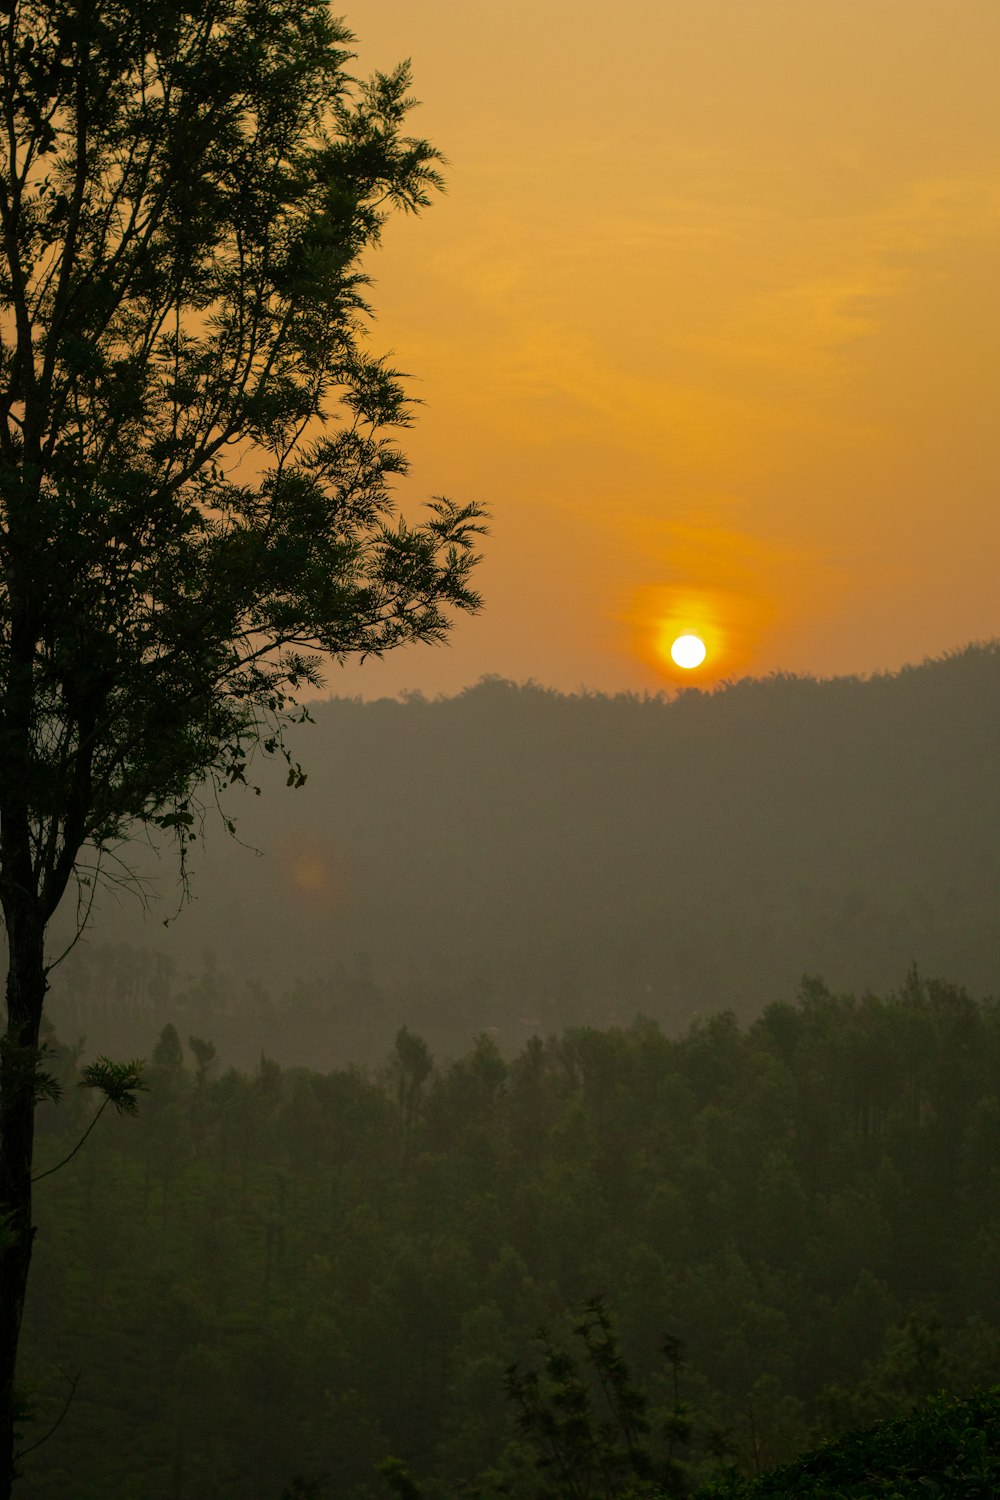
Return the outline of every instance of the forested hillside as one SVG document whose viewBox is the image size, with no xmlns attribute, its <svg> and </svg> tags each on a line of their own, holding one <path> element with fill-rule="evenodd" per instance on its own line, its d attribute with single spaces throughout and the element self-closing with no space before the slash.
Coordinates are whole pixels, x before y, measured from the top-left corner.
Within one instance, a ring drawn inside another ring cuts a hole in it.
<svg viewBox="0 0 1000 1500">
<path fill-rule="evenodd" d="M 50 1009 L 62 1034 L 106 1050 L 141 1051 L 165 1022 L 215 1038 L 223 1060 L 251 1068 L 262 1047 L 281 1060 L 329 1067 L 379 1059 L 402 1024 L 419 1030 L 440 1054 L 458 1056 L 482 1030 L 509 1056 L 533 1034 L 572 1025 L 624 1025 L 640 1010 L 674 1032 L 724 1006 L 748 1019 L 814 972 L 838 988 L 888 988 L 912 962 L 987 994 L 1000 989 L 1000 839 L 1000 648 L 996 643 L 871 680 L 778 677 L 683 693 L 676 700 L 569 696 L 493 679 L 449 700 L 320 703 L 293 743 L 310 776 L 300 791 L 271 784 L 232 803 L 244 844 L 231 841 L 209 814 L 206 846 L 192 854 L 195 903 L 164 929 L 178 902 L 170 857 L 151 867 L 166 895 L 145 920 L 128 896 L 100 897 L 95 930 L 54 977 Z"/>
<path fill-rule="evenodd" d="M 675 1408 L 674 1368 L 662 1357 L 663 1334 L 674 1340 L 680 1400 L 691 1409 L 691 1439 L 678 1449 L 687 1488 L 717 1472 L 727 1456 L 751 1475 L 850 1425 L 903 1414 L 925 1394 L 994 1381 L 1000 1361 L 1000 1008 L 913 974 L 894 996 L 853 998 L 808 985 L 797 1003 L 772 1003 L 750 1026 L 721 1011 L 674 1040 L 647 1018 L 620 1029 L 573 1028 L 530 1040 L 508 1061 L 485 1035 L 459 1060 L 438 1066 L 414 1031 L 402 1031 L 380 1070 L 320 1073 L 261 1059 L 252 1077 L 213 1065 L 209 1037 L 192 1049 L 170 1029 L 147 1042 L 149 1090 L 135 1119 L 104 1117 L 78 1157 L 36 1187 L 37 1261 L 29 1299 L 24 1376 L 35 1390 L 38 1435 L 57 1417 L 73 1378 L 77 1395 L 51 1439 L 29 1457 L 24 1500 L 103 1500 L 112 1493 L 144 1500 L 276 1500 L 295 1475 L 325 1481 L 328 1500 L 388 1499 L 373 1466 L 390 1455 L 408 1465 L 430 1496 L 454 1498 L 477 1475 L 485 1497 L 507 1476 L 519 1500 L 533 1500 L 532 1468 L 501 1391 L 505 1366 L 538 1364 L 531 1337 L 541 1324 L 570 1344 L 575 1311 L 601 1293 L 619 1322 L 628 1366 L 658 1412 Z M 41 1105 L 38 1172 L 68 1153 L 89 1121 L 93 1096 L 75 1088 L 75 1054 L 63 1046 L 51 1062 L 67 1088 L 61 1106 Z"/>
</svg>

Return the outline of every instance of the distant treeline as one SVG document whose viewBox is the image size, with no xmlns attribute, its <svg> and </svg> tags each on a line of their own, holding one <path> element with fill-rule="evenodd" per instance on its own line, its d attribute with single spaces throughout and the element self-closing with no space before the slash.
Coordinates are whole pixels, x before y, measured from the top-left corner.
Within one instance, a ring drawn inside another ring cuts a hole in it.
<svg viewBox="0 0 1000 1500">
<path fill-rule="evenodd" d="M 195 902 L 166 930 L 158 922 L 176 908 L 169 858 L 154 868 L 168 896 L 144 923 L 134 908 L 103 901 L 91 946 L 80 945 L 53 978 L 52 1011 L 64 1035 L 86 1034 L 89 1047 L 139 1047 L 154 1021 L 213 1031 L 224 1059 L 249 1067 L 262 1046 L 282 1060 L 331 1066 L 378 1059 L 403 1023 L 420 1031 L 440 1054 L 456 1056 L 483 1030 L 510 1056 L 531 1034 L 572 1024 L 623 1025 L 641 1010 L 673 1031 L 726 1005 L 743 1019 L 793 992 L 803 972 L 821 972 L 837 987 L 886 989 L 915 960 L 924 972 L 947 973 L 979 994 L 1000 991 L 1000 647 L 994 642 L 891 675 L 821 681 L 779 675 L 667 700 L 557 693 L 490 679 L 453 699 L 322 703 L 294 740 L 310 778 L 298 792 L 270 786 L 233 802 L 242 838 L 265 857 L 232 841 L 209 815 L 205 850 L 193 857 Z"/>
<path fill-rule="evenodd" d="M 621 1029 L 574 1028 L 530 1040 L 508 1061 L 486 1035 L 456 1062 L 438 1066 L 416 1032 L 401 1030 L 381 1070 L 320 1073 L 260 1059 L 252 1077 L 214 1065 L 210 1038 L 149 1037 L 148 1085 L 136 1120 L 107 1115 L 71 1163 L 36 1186 L 37 1250 L 23 1346 L 39 1436 L 58 1416 L 71 1379 L 79 1376 L 75 1398 L 50 1440 L 29 1456 L 24 1500 L 103 1500 L 112 1493 L 150 1500 L 276 1500 L 293 1476 L 329 1476 L 324 1493 L 339 1500 L 388 1500 L 373 1467 L 390 1454 L 407 1464 L 431 1496 L 458 1496 L 461 1482 L 485 1474 L 478 1492 L 534 1500 L 524 1450 L 501 1390 L 508 1363 L 538 1361 L 530 1337 L 542 1324 L 567 1343 L 574 1313 L 587 1298 L 603 1293 L 619 1322 L 630 1371 L 659 1411 L 675 1408 L 674 1372 L 661 1357 L 662 1334 L 680 1342 L 679 1390 L 693 1423 L 680 1455 L 691 1487 L 730 1458 L 751 1474 L 866 1419 L 904 1414 L 924 1394 L 994 1381 L 1000 1355 L 1000 1007 L 914 975 L 890 998 L 835 996 L 813 981 L 795 1004 L 771 1004 L 748 1028 L 724 1011 L 671 1040 L 648 1018 Z M 94 1096 L 75 1088 L 77 1054 L 57 1045 L 48 1064 L 64 1081 L 64 1103 L 40 1106 L 39 1173 L 68 1154 L 89 1121 Z"/>
</svg>

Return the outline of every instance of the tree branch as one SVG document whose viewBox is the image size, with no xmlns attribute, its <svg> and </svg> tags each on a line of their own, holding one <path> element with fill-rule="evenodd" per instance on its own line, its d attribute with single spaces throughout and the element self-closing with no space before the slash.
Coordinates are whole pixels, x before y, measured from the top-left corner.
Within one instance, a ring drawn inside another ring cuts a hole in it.
<svg viewBox="0 0 1000 1500">
<path fill-rule="evenodd" d="M 32 1176 L 31 1181 L 33 1185 L 59 1170 L 69 1162 L 79 1151 L 93 1130 L 104 1111 L 111 1102 L 110 1097 L 106 1097 L 103 1101 L 94 1117 L 75 1147 L 60 1162 L 41 1173 Z"/>
<path fill-rule="evenodd" d="M 62 1422 L 67 1414 L 75 1394 L 82 1372 L 78 1372 L 71 1381 L 69 1394 L 57 1419 L 44 1435 L 35 1442 L 26 1447 L 15 1452 L 13 1462 L 17 1463 L 28 1454 L 37 1449 L 50 1439 Z M 59 1370 L 65 1379 L 69 1380 L 70 1378 L 60 1365 Z"/>
</svg>

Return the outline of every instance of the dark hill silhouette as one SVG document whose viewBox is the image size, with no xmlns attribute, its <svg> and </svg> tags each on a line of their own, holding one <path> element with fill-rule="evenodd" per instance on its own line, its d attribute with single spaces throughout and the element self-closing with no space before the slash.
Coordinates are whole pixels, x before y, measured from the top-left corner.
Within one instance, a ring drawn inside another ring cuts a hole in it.
<svg viewBox="0 0 1000 1500">
<path fill-rule="evenodd" d="M 259 859 L 208 822 L 206 847 L 193 861 L 197 900 L 166 930 L 169 898 L 148 917 L 103 899 L 94 935 L 54 981 L 53 1005 L 62 1032 L 86 1031 L 89 1044 L 132 1021 L 169 1019 L 175 1001 L 199 1034 L 239 1036 L 244 1057 L 266 1042 L 285 1060 L 323 1064 L 380 1055 L 404 1022 L 450 1054 L 487 1028 L 502 1045 L 518 1046 L 529 1031 L 583 1022 L 607 1027 L 643 1011 L 672 1030 L 725 1006 L 745 1018 L 793 992 L 803 972 L 820 973 L 834 988 L 890 988 L 913 962 L 981 993 L 1000 989 L 1000 643 L 988 643 L 888 675 L 820 680 L 780 675 L 666 699 L 573 695 L 489 678 L 450 700 L 333 701 L 314 706 L 315 727 L 297 730 L 293 747 L 310 775 L 304 789 L 242 796 L 234 804 L 242 838 L 265 854 Z M 143 949 L 165 955 L 157 969 Z"/>
</svg>

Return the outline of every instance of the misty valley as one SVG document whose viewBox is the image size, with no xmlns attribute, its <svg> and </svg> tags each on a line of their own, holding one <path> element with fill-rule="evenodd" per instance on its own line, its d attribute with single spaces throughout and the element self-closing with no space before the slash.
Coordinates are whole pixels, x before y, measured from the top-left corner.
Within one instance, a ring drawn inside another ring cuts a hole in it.
<svg viewBox="0 0 1000 1500">
<path fill-rule="evenodd" d="M 318 702 L 298 737 L 306 784 L 230 795 L 236 842 L 211 823 L 188 850 L 194 903 L 169 923 L 176 871 L 162 852 L 137 865 L 161 895 L 154 905 L 98 891 L 94 926 L 51 975 L 44 1062 L 61 1102 L 38 1104 L 36 1173 L 35 1210 L 38 1233 L 24 1322 L 20 1377 L 31 1416 L 19 1496 L 84 1500 L 307 1500 L 579 1500 L 667 1496 L 992 1495 L 1000 1482 L 1000 1086 L 997 913 L 1000 890 L 1000 646 L 983 644 L 895 674 L 826 680 L 778 676 L 665 698 L 558 693 L 490 678 L 455 698 Z M 144 1059 L 135 1115 L 108 1108 L 76 1155 L 98 1105 L 82 1071 L 99 1056 Z"/>
<path fill-rule="evenodd" d="M 994 1500 L 1000 1497 L 1000 712 L 997 186 L 997 1 L 625 0 L 607 14 L 576 4 L 368 3 L 353 22 L 328 0 L 5 0 L 0 28 L 0 1448 L 0 1500 Z"/>
<path fill-rule="evenodd" d="M 529 1038 L 571 1025 L 627 1025 L 640 1012 L 674 1033 L 727 1008 L 744 1021 L 795 992 L 803 975 L 819 975 L 836 990 L 887 992 L 914 964 L 982 995 L 996 992 L 1000 975 L 995 926 L 1000 876 L 1000 787 L 995 772 L 1000 732 L 1000 646 L 986 646 L 868 680 L 774 677 L 675 698 L 561 694 L 490 679 L 452 699 L 319 702 L 298 740 L 309 779 L 295 790 L 261 769 L 262 797 L 237 788 L 224 801 L 239 841 L 227 838 L 208 795 L 204 837 L 188 851 L 193 902 L 179 911 L 176 859 L 170 851 L 143 861 L 142 842 L 124 851 L 157 899 L 147 912 L 128 891 L 97 892 L 94 927 L 53 974 L 47 1008 L 62 1037 L 86 1034 L 90 1050 L 144 1054 L 165 1020 L 214 1039 L 226 1064 L 252 1070 L 262 1049 L 283 1062 L 326 1067 L 380 1063 L 403 1024 L 421 1032 L 438 1056 L 459 1056 L 484 1031 L 509 1055 Z M 53 943 L 73 937 L 69 919 Z"/>
</svg>

